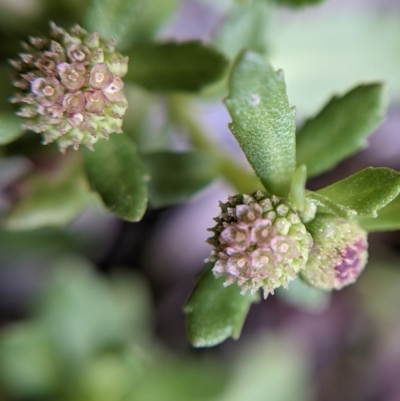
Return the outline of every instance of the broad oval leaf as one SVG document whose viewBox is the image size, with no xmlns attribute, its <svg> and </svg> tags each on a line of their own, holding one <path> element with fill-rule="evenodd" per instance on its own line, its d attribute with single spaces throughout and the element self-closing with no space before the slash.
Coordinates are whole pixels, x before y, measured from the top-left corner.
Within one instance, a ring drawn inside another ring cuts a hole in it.
<svg viewBox="0 0 400 401">
<path fill-rule="evenodd" d="M 265 187 L 270 193 L 282 196 L 288 196 L 296 165 L 295 144 L 295 110 L 289 106 L 284 79 L 282 71 L 276 71 L 265 61 L 263 57 L 253 52 L 245 51 L 237 58 L 231 72 L 230 81 L 230 93 L 225 102 L 232 118 L 230 128 L 240 145 L 251 165 Z"/>
<path fill-rule="evenodd" d="M 48 175 L 40 174 L 35 174 L 20 184 L 25 187 L 26 195 L 12 207 L 5 219 L 5 226 L 10 229 L 17 230 L 31 230 L 49 227 L 62 227 L 69 223 L 79 215 L 92 201 L 92 195 L 83 176 L 80 171 L 73 171 L 69 170 L 61 174 L 52 174 Z"/>
<path fill-rule="evenodd" d="M 218 173 L 218 164 L 213 156 L 199 152 L 191 151 L 189 152 L 156 152 L 142 155 L 142 160 L 150 175 L 149 188 L 149 195 L 150 203 L 156 207 L 162 207 L 186 200 L 187 199 L 212 181 Z"/>
<path fill-rule="evenodd" d="M 128 54 L 130 58 L 129 69 L 125 79 L 130 80 L 143 87 L 150 90 L 162 92 L 193 92 L 198 91 L 207 85 L 221 78 L 224 74 L 228 66 L 228 62 L 226 58 L 214 48 L 206 45 L 199 41 L 190 41 L 179 43 L 175 42 L 157 43 L 151 43 L 133 46 Z"/>
<path fill-rule="evenodd" d="M 234 339 L 238 339 L 240 335 L 243 324 L 252 303 L 258 300 L 258 295 L 241 295 L 239 287 L 235 284 L 227 287 L 223 287 L 224 278 L 216 278 L 212 272 L 213 263 L 208 263 L 204 271 L 199 278 L 197 284 L 184 308 L 184 312 L 186 315 L 186 327 L 189 340 L 194 347 L 209 347 L 217 345 L 230 337 Z"/>
<path fill-rule="evenodd" d="M 383 208 L 378 211 L 378 216 L 374 218 L 368 217 L 360 217 L 357 219 L 360 225 L 366 230 L 370 232 L 386 231 L 393 230 L 400 230 L 400 198 L 398 195 L 395 199 Z"/>
<path fill-rule="evenodd" d="M 339 204 L 354 210 L 360 215 L 369 216 L 377 216 L 377 211 L 384 207 L 397 197 L 400 191 L 400 174 L 393 170 L 386 168 L 374 168 L 370 167 L 316 192 Z"/>
<path fill-rule="evenodd" d="M 298 132 L 296 140 L 297 144 L 297 164 L 306 164 L 308 168 L 308 176 L 312 177 L 330 169 L 347 157 L 355 153 L 366 146 L 366 139 L 377 127 L 382 122 L 385 112 L 387 103 L 383 85 L 379 83 L 361 85 L 353 89 L 341 97 L 335 97 L 314 117 L 306 121 L 302 128 Z"/>
<path fill-rule="evenodd" d="M 134 144 L 126 135 L 112 134 L 109 141 L 104 140 L 100 140 L 96 143 L 94 152 L 87 149 L 84 150 L 86 172 L 92 189 L 99 193 L 106 207 L 121 218 L 128 221 L 139 221 L 145 212 L 147 204 L 147 176 Z"/>
<path fill-rule="evenodd" d="M 0 114 L 0 145 L 5 145 L 13 141 L 21 136 L 25 131 L 22 126 L 22 119 L 10 113 L 4 113 L 4 112 Z"/>
</svg>

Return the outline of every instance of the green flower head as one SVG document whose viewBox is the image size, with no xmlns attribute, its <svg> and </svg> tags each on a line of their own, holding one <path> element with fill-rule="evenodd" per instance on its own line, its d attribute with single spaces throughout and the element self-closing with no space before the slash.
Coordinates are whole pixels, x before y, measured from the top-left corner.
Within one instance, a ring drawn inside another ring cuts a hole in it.
<svg viewBox="0 0 400 401">
<path fill-rule="evenodd" d="M 367 234 L 356 222 L 329 215 L 318 215 L 307 227 L 313 238 L 313 244 L 306 267 L 301 273 L 301 277 L 306 281 L 313 286 L 327 290 L 337 289 L 338 290 L 350 284 L 354 283 L 366 265 L 368 254 Z"/>
<path fill-rule="evenodd" d="M 295 278 L 300 270 L 304 268 L 312 242 L 311 238 L 296 212 L 291 209 L 282 199 L 258 191 L 251 195 L 237 195 L 229 198 L 228 202 L 220 204 L 222 212 L 216 219 L 217 225 L 209 231 L 214 231 L 214 236 L 207 240 L 214 248 L 210 260 L 216 262 L 213 271 L 217 277 L 226 276 L 225 286 L 236 282 L 242 289 L 242 293 L 246 293 L 249 289 L 253 294 L 262 287 L 265 298 L 269 293 L 273 293 L 275 288 L 282 286 L 287 288 L 289 282 Z"/>
<path fill-rule="evenodd" d="M 127 107 L 127 101 L 123 91 L 123 84 L 121 77 L 126 74 L 128 59 L 116 51 L 114 41 L 105 41 L 96 33 L 89 33 L 79 26 L 75 26 L 68 31 L 50 23 L 50 38 L 29 38 L 29 43 L 23 43 L 25 53 L 20 54 L 20 59 L 10 61 L 17 71 L 16 77 L 13 83 L 19 89 L 11 101 L 22 105 L 17 115 L 27 118 L 23 128 L 43 134 L 43 143 L 47 144 L 56 141 L 62 153 L 72 145 L 76 150 L 82 144 L 91 149 L 100 137 L 107 138 L 111 132 L 121 133 L 122 119 Z"/>
</svg>

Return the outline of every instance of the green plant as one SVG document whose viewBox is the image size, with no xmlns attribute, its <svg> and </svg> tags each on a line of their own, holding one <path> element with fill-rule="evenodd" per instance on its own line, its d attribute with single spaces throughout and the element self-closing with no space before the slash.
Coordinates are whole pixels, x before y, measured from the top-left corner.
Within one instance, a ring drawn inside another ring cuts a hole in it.
<svg viewBox="0 0 400 401">
<path fill-rule="evenodd" d="M 151 2 L 93 0 L 85 3 L 79 13 L 66 2 L 65 30 L 51 23 L 51 39 L 32 38 L 17 61 L 16 49 L 11 50 L 17 90 L 12 102 L 23 103 L 17 115 L 10 108 L 1 114 L 0 146 L 3 158 L 21 154 L 33 162 L 34 168 L 20 182 L 22 196 L 17 196 L 4 217 L 5 228 L 22 230 L 66 225 L 88 207 L 102 205 L 119 218 L 132 222 L 140 220 L 148 208 L 168 206 L 185 200 L 221 175 L 236 188 L 238 193 L 223 203 L 210 241 L 214 249 L 185 308 L 189 338 L 194 346 L 214 346 L 229 337 L 237 338 L 251 304 L 259 299 L 258 290 L 262 287 L 265 297 L 280 287 L 289 287 L 300 280 L 328 291 L 353 283 L 364 268 L 367 258 L 366 232 L 400 228 L 399 210 L 400 174 L 388 168 L 368 168 L 322 189 L 310 191 L 305 188 L 307 179 L 323 173 L 364 147 L 368 137 L 382 121 L 386 108 L 384 89 L 381 83 L 361 84 L 343 95 L 334 97 L 317 115 L 307 120 L 296 132 L 295 111 L 289 104 L 283 73 L 272 68 L 263 54 L 267 47 L 263 36 L 258 34 L 268 17 L 273 3 L 263 0 L 230 3 L 231 11 L 211 46 L 198 40 L 182 42 L 155 40 L 156 33 L 167 16 L 173 13 L 179 2 L 155 0 Z M 243 167 L 241 162 L 209 138 L 196 111 L 197 102 L 208 97 L 222 97 L 228 92 L 226 103 L 232 119 L 230 128 L 255 173 Z M 190 150 L 178 152 L 172 145 L 172 128 L 184 129 L 190 142 Z M 162 103 L 167 116 L 154 136 L 151 123 L 156 102 Z M 61 19 L 48 4 L 36 29 L 45 38 L 43 21 Z M 47 148 L 42 148 L 34 134 L 25 130 L 43 133 Z M 241 28 L 240 40 L 233 44 L 231 33 Z M 276 2 L 296 5 L 314 1 L 287 1 Z M 50 161 L 51 168 L 41 168 L 42 160 Z M 67 147 L 78 148 L 81 143 L 88 147 L 75 152 Z M 65 154 L 60 156 L 53 140 Z M 82 24 L 83 29 L 68 22 Z M 129 104 L 123 125 L 121 121 Z"/>
</svg>

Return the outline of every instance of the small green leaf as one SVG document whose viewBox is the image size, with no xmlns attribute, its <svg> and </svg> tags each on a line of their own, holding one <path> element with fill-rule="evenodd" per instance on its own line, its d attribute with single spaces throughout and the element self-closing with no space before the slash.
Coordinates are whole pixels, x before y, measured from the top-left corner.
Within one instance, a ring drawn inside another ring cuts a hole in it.
<svg viewBox="0 0 400 401">
<path fill-rule="evenodd" d="M 267 32 L 269 29 L 270 4 L 264 0 L 255 0 L 248 4 L 237 4 L 233 5 L 232 9 L 224 19 L 216 35 L 214 43 L 230 58 L 236 57 L 238 53 L 244 49 L 255 51 L 261 53 L 265 53 L 267 46 L 267 40 L 268 36 Z"/>
<path fill-rule="evenodd" d="M 293 7 L 299 7 L 316 4 L 321 2 L 325 0 L 275 0 L 277 4 L 287 5 Z"/>
<path fill-rule="evenodd" d="M 307 164 L 309 177 L 317 175 L 332 168 L 342 160 L 366 147 L 366 139 L 377 127 L 382 122 L 386 108 L 386 98 L 382 84 L 375 83 L 367 85 L 360 85 L 341 97 L 334 97 L 322 110 L 318 115 L 307 121 L 297 134 L 297 158 L 298 164 Z"/>
<path fill-rule="evenodd" d="M 282 70 L 277 72 L 258 54 L 248 51 L 242 53 L 235 62 L 230 77 L 230 93 L 226 103 L 232 118 L 230 128 L 243 150 L 248 160 L 265 187 L 270 193 L 282 196 L 288 196 L 295 169 L 296 160 L 295 149 L 295 110 L 289 106 Z"/>
<path fill-rule="evenodd" d="M 79 171 L 63 171 L 62 174 L 36 174 L 21 183 L 26 192 L 25 196 L 12 207 L 5 220 L 5 226 L 10 229 L 17 230 L 32 230 L 47 227 L 61 227 L 69 223 L 75 218 L 90 204 L 92 196 L 86 182 Z"/>
<path fill-rule="evenodd" d="M 24 132 L 24 128 L 23 130 L 21 118 L 17 117 L 17 116 L 10 113 L 4 113 L 4 112 L 0 114 L 0 145 L 5 145 L 11 142 L 20 137 Z"/>
<path fill-rule="evenodd" d="M 91 31 L 96 31 L 103 37 L 107 39 L 115 38 L 118 39 L 127 34 L 136 21 L 140 16 L 140 11 L 142 4 L 142 0 L 91 0 L 86 10 L 84 17 L 84 26 L 88 28 Z"/>
<path fill-rule="evenodd" d="M 357 219 L 360 225 L 366 230 L 371 232 L 382 231 L 396 230 L 400 230 L 400 198 L 398 195 L 395 199 L 383 208 L 378 211 L 378 215 L 376 218 L 366 217 L 360 217 Z"/>
<path fill-rule="evenodd" d="M 142 160 L 150 175 L 149 188 L 149 196 L 151 204 L 156 207 L 161 207 L 176 203 L 187 199 L 212 181 L 218 173 L 218 165 L 214 157 L 204 153 L 192 151 L 190 152 L 158 152 L 142 155 Z"/>
<path fill-rule="evenodd" d="M 258 295 L 241 295 L 239 287 L 235 284 L 227 287 L 223 287 L 224 278 L 216 278 L 212 272 L 213 263 L 208 263 L 199 279 L 195 288 L 184 308 L 184 312 L 186 315 L 186 326 L 189 339 L 193 346 L 198 347 L 210 347 L 218 344 L 230 337 L 237 339 L 239 338 L 243 324 L 251 304 L 258 299 Z"/>
<path fill-rule="evenodd" d="M 139 221 L 145 212 L 147 204 L 147 177 L 145 171 L 134 144 L 126 135 L 122 135 L 112 134 L 109 141 L 100 140 L 96 143 L 94 152 L 84 149 L 86 172 L 91 186 L 93 190 L 99 193 L 106 207 L 121 218 L 130 221 Z"/>
<path fill-rule="evenodd" d="M 318 193 L 323 195 L 335 202 L 339 204 L 354 210 L 360 215 L 370 216 L 372 217 L 377 216 L 377 211 L 385 206 L 397 197 L 400 191 L 400 174 L 393 170 L 386 168 L 374 168 L 370 167 L 318 191 Z"/>
<path fill-rule="evenodd" d="M 319 211 L 325 213 L 331 213 L 343 218 L 349 218 L 356 215 L 357 213 L 356 211 L 350 208 L 332 201 L 331 199 L 319 193 L 309 191 L 306 196 L 307 201 L 315 203 L 318 207 Z"/>
<path fill-rule="evenodd" d="M 191 92 L 198 91 L 205 86 L 221 78 L 226 71 L 228 64 L 226 58 L 215 49 L 206 45 L 199 41 L 189 41 L 180 43 L 172 42 L 160 43 L 156 44 L 152 43 L 134 46 L 129 54 L 130 58 L 129 69 L 126 78 L 147 89 L 160 92 L 177 91 Z"/>
<path fill-rule="evenodd" d="M 307 177 L 307 167 L 304 165 L 300 165 L 295 172 L 292 183 L 289 195 L 289 199 L 296 210 L 301 212 L 304 208 L 305 204 L 305 188 Z"/>
</svg>

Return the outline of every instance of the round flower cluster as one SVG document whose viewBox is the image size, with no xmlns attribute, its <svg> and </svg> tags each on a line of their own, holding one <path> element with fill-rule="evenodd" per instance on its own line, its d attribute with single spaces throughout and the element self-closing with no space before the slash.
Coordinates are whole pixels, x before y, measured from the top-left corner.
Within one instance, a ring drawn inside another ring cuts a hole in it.
<svg viewBox="0 0 400 401">
<path fill-rule="evenodd" d="M 305 266 L 312 243 L 312 239 L 296 212 L 291 209 L 282 199 L 258 191 L 251 195 L 237 195 L 229 198 L 228 202 L 220 204 L 222 212 L 215 220 L 217 224 L 214 228 L 210 229 L 215 235 L 207 240 L 214 248 L 209 261 L 215 261 L 213 272 L 217 277 L 226 276 L 225 287 L 235 282 L 242 288 L 243 294 L 250 290 L 253 294 L 262 287 L 265 298 L 269 293 L 273 293 L 275 288 L 282 286 L 287 288 L 289 282 L 295 278 L 301 269 Z"/>
<path fill-rule="evenodd" d="M 328 290 L 334 289 L 338 290 L 350 284 L 354 283 L 366 265 L 368 254 L 367 234 L 356 222 L 329 215 L 321 214 L 306 226 L 313 238 L 313 244 L 305 270 L 301 272 L 301 277 L 312 286 Z"/>
<path fill-rule="evenodd" d="M 24 128 L 43 134 L 45 145 L 56 140 L 62 153 L 71 145 L 76 149 L 82 144 L 93 150 L 93 144 L 101 137 L 107 138 L 111 132 L 121 133 L 122 119 L 127 107 L 127 101 L 123 91 L 124 84 L 120 78 L 126 74 L 128 58 L 115 51 L 115 41 L 103 41 L 97 33 L 89 33 L 79 26 L 75 26 L 68 32 L 52 23 L 50 37 L 45 39 L 32 37 L 23 45 L 26 52 L 21 54 L 19 60 L 11 60 L 11 63 L 19 73 L 13 83 L 20 90 L 10 101 L 23 104 L 17 114 L 27 119 Z"/>
</svg>

